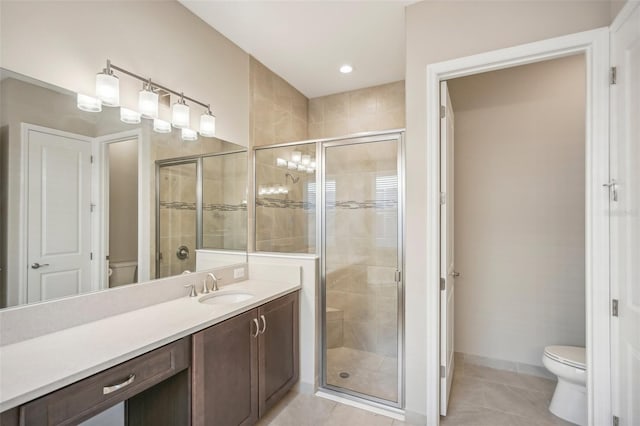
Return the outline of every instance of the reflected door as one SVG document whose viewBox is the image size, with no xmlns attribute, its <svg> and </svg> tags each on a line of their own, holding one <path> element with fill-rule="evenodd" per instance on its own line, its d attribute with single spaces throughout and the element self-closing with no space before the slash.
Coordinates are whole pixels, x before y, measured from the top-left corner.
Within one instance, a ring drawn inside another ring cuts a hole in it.
<svg viewBox="0 0 640 426">
<path fill-rule="evenodd" d="M 158 222 L 156 230 L 156 277 L 160 278 L 180 274 L 187 270 L 193 272 L 195 268 L 197 241 L 198 199 L 197 195 L 198 169 L 196 160 L 158 164 L 156 179 L 157 179 L 157 218 Z"/>
<path fill-rule="evenodd" d="M 91 262 L 91 138 L 53 130 L 26 126 L 26 141 L 28 153 L 28 171 L 27 198 L 28 204 L 27 303 L 47 300 L 76 294 L 91 290 Z"/>
<path fill-rule="evenodd" d="M 400 135 L 396 134 L 325 143 L 323 148 L 324 170 L 322 183 L 323 193 L 323 231 L 324 349 L 324 385 L 329 388 L 393 406 L 401 406 L 400 382 L 402 337 L 402 287 L 400 271 L 402 266 L 400 203 Z"/>
</svg>

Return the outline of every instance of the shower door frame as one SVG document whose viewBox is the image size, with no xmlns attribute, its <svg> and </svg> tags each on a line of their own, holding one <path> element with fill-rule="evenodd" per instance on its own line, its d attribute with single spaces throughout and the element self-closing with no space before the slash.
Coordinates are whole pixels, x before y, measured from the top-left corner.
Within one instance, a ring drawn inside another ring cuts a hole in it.
<svg viewBox="0 0 640 426">
<path fill-rule="evenodd" d="M 158 160 L 155 161 L 155 260 L 155 279 L 157 279 L 160 272 L 160 205 L 160 168 L 166 166 L 171 166 L 187 164 L 196 164 L 196 244 L 194 251 L 203 248 L 203 181 L 204 176 L 203 165 L 203 159 L 205 158 L 242 153 L 248 153 L 248 150 L 241 149 L 214 153 L 202 154 Z"/>
<path fill-rule="evenodd" d="M 315 245 L 319 246 L 320 260 L 320 286 L 321 336 L 320 355 L 321 389 L 326 392 L 357 401 L 364 401 L 384 409 L 401 409 L 404 405 L 404 377 L 405 373 L 404 352 L 404 253 L 405 249 L 404 206 L 405 194 L 404 129 L 380 132 L 371 132 L 318 141 L 318 149 L 321 167 L 317 168 L 316 185 L 317 198 L 320 207 L 316 223 L 319 224 L 320 236 Z M 326 166 L 326 149 L 343 146 L 381 142 L 395 141 L 397 145 L 397 176 L 398 180 L 397 227 L 397 270 L 400 276 L 396 282 L 397 286 L 397 380 L 397 402 L 387 400 L 327 383 L 327 379 L 326 286 L 326 208 L 324 191 Z"/>
</svg>

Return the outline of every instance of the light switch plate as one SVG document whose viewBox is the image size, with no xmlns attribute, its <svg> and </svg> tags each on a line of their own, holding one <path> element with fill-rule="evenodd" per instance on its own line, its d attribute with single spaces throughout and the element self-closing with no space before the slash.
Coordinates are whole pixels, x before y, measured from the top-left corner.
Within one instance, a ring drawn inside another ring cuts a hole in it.
<svg viewBox="0 0 640 426">
<path fill-rule="evenodd" d="M 240 278 L 244 277 L 245 273 L 245 272 L 244 268 L 238 268 L 234 269 L 234 279 Z"/>
</svg>

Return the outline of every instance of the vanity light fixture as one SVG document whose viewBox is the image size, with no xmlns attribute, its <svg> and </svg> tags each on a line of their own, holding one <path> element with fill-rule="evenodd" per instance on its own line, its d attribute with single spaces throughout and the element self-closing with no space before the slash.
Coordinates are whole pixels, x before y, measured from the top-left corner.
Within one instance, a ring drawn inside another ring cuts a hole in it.
<svg viewBox="0 0 640 426">
<path fill-rule="evenodd" d="M 125 108 L 121 109 L 121 121 L 134 124 L 140 123 L 140 118 L 154 119 L 154 131 L 161 133 L 169 133 L 172 128 L 167 129 L 167 120 L 159 120 L 159 96 L 177 96 L 179 100 L 171 108 L 171 120 L 170 125 L 180 129 L 187 128 L 187 132 L 183 132 L 183 140 L 197 140 L 197 131 L 190 129 L 190 108 L 185 101 L 204 107 L 205 111 L 200 118 L 200 135 L 207 137 L 215 137 L 216 119 L 210 108 L 210 104 L 202 102 L 154 82 L 149 78 L 143 77 L 113 64 L 107 60 L 105 69 L 96 75 L 96 98 L 81 94 L 77 94 L 77 105 L 79 109 L 92 112 L 98 112 L 102 111 L 102 105 L 115 107 L 120 105 L 120 94 L 119 79 L 115 72 L 129 76 L 142 82 L 143 87 L 138 96 L 138 112 Z"/>
<path fill-rule="evenodd" d="M 149 82 L 144 84 L 142 89 L 139 93 L 139 97 L 138 108 L 142 116 L 142 117 L 154 119 L 158 118 L 158 107 L 159 95 L 153 91 L 151 84 L 151 79 Z"/>
<path fill-rule="evenodd" d="M 287 167 L 287 160 L 286 160 L 282 158 L 277 158 L 276 161 L 276 166 L 281 167 Z"/>
<path fill-rule="evenodd" d="M 198 133 L 194 130 L 184 127 L 186 128 L 182 128 L 181 132 L 181 136 L 184 141 L 196 141 L 198 138 Z"/>
<path fill-rule="evenodd" d="M 301 161 L 301 159 L 302 153 L 299 151 L 292 151 L 291 156 L 291 161 L 295 162 L 297 163 Z"/>
<path fill-rule="evenodd" d="M 296 170 L 297 168 L 297 164 L 293 161 L 288 161 L 287 164 L 287 168 L 291 170 Z"/>
<path fill-rule="evenodd" d="M 122 122 L 129 124 L 137 124 L 141 122 L 141 115 L 139 112 L 129 109 L 122 107 L 120 109 L 120 118 Z"/>
<path fill-rule="evenodd" d="M 98 112 L 102 111 L 102 103 L 98 98 L 78 93 L 77 96 L 77 108 L 83 111 L 92 112 Z"/>
<path fill-rule="evenodd" d="M 100 99 L 103 105 L 113 107 L 119 106 L 119 78 L 113 74 L 110 60 L 107 60 L 106 66 L 101 73 L 96 74 L 96 97 Z"/>
<path fill-rule="evenodd" d="M 311 159 L 310 155 L 306 154 L 305 154 L 301 156 L 301 164 L 302 164 L 306 166 L 310 165 Z"/>
<path fill-rule="evenodd" d="M 216 118 L 211 112 L 208 107 L 206 112 L 200 116 L 200 135 L 207 137 L 214 137 L 216 128 Z"/>
<path fill-rule="evenodd" d="M 184 100 L 184 96 L 181 94 L 180 100 L 172 105 L 172 125 L 177 128 L 185 128 L 189 127 L 190 123 L 190 111 L 189 107 Z"/>
<path fill-rule="evenodd" d="M 312 173 L 314 172 L 316 167 L 316 163 L 315 159 L 308 154 L 303 154 L 299 151 L 291 151 L 291 160 L 289 161 L 280 157 L 276 158 L 276 166 L 279 167 L 286 168 L 290 170 L 295 170 L 303 172 Z"/>
</svg>

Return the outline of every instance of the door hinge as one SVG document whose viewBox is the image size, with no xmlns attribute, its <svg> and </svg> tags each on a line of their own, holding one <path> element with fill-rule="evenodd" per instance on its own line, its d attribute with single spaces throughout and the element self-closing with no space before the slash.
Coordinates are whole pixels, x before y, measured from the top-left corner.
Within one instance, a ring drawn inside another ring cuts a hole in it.
<svg viewBox="0 0 640 426">
<path fill-rule="evenodd" d="M 612 425 L 615 426 L 619 426 L 619 417 L 614 415 L 612 421 Z"/>
<path fill-rule="evenodd" d="M 402 275 L 401 271 L 397 270 L 395 272 L 395 282 L 399 283 L 400 281 L 401 283 Z"/>
<path fill-rule="evenodd" d="M 444 366 L 440 366 L 440 376 L 441 378 L 445 378 L 446 374 L 446 367 Z"/>
<path fill-rule="evenodd" d="M 90 252 L 90 260 L 93 260 L 93 252 Z"/>
<path fill-rule="evenodd" d="M 612 299 L 612 316 L 617 317 L 618 317 L 618 303 L 619 303 L 618 299 Z"/>
<path fill-rule="evenodd" d="M 440 290 L 442 291 L 446 289 L 446 282 L 445 278 L 440 278 Z"/>
<path fill-rule="evenodd" d="M 94 156 L 92 155 L 90 155 L 90 163 L 93 164 L 94 162 Z"/>
<path fill-rule="evenodd" d="M 440 192 L 440 204 L 442 205 L 446 204 L 446 193 L 444 192 Z"/>
<path fill-rule="evenodd" d="M 96 205 L 93 203 L 91 203 L 90 206 L 90 212 L 93 213 L 95 209 Z"/>
<path fill-rule="evenodd" d="M 610 84 L 613 85 L 617 84 L 617 67 L 611 67 L 609 76 Z"/>
<path fill-rule="evenodd" d="M 440 118 L 443 119 L 446 117 L 446 107 L 441 105 L 440 108 Z"/>
</svg>

